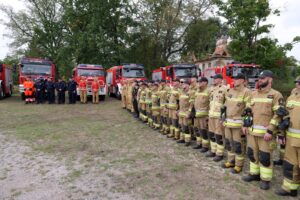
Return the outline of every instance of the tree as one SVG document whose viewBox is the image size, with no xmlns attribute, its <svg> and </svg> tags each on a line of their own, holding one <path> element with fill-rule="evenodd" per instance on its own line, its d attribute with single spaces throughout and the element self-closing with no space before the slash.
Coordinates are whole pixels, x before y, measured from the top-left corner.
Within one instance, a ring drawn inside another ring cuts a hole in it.
<svg viewBox="0 0 300 200">
<path fill-rule="evenodd" d="M 293 42 L 282 46 L 278 45 L 278 41 L 275 39 L 270 39 L 267 35 L 273 26 L 272 24 L 266 24 L 267 17 L 272 14 L 279 15 L 280 14 L 279 10 L 271 10 L 268 0 L 229 0 L 225 2 L 221 0 L 217 0 L 215 1 L 219 8 L 219 14 L 225 18 L 229 27 L 229 35 L 232 40 L 229 46 L 230 51 L 235 60 L 247 63 L 255 63 L 260 64 L 265 68 L 270 68 L 283 66 L 284 61 L 288 60 L 286 53 L 287 51 L 291 50 L 294 44 L 300 40 L 297 36 Z"/>
</svg>

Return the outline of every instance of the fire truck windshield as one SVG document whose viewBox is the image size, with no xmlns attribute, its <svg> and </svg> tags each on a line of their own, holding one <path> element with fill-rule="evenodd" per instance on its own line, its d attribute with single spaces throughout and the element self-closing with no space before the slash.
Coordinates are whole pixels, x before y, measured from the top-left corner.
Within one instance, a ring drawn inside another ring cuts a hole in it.
<svg viewBox="0 0 300 200">
<path fill-rule="evenodd" d="M 175 73 L 177 77 L 196 77 L 197 75 L 196 68 L 194 67 L 190 68 L 174 68 Z"/>
<path fill-rule="evenodd" d="M 138 69 L 130 68 L 132 69 L 127 68 L 123 68 L 123 76 L 126 78 L 141 78 L 145 77 L 145 74 L 143 69 Z"/>
<path fill-rule="evenodd" d="M 51 73 L 51 65 L 34 64 L 23 64 L 22 70 L 21 70 L 23 74 L 28 75 L 50 75 Z"/>
<path fill-rule="evenodd" d="M 78 69 L 78 75 L 80 76 L 84 76 L 89 77 L 87 76 L 93 77 L 104 76 L 104 71 L 100 69 Z"/>
<path fill-rule="evenodd" d="M 233 67 L 233 74 L 231 75 L 235 76 L 239 73 L 243 73 L 247 78 L 253 78 L 258 77 L 260 70 L 259 68 L 255 67 Z"/>
</svg>

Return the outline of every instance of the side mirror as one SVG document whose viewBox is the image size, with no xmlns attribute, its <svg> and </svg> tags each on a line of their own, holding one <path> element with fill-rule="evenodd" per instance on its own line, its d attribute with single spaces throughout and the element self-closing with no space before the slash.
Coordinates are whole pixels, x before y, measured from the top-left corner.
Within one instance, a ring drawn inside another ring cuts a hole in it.
<svg viewBox="0 0 300 200">
<path fill-rule="evenodd" d="M 3 72 L 3 64 L 0 64 L 0 72 Z"/>
</svg>

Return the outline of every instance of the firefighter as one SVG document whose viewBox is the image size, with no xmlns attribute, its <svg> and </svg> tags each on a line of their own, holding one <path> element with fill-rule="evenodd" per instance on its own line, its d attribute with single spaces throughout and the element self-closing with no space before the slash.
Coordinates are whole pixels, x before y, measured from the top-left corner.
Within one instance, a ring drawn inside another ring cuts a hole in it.
<svg viewBox="0 0 300 200">
<path fill-rule="evenodd" d="M 145 123 L 146 123 L 148 119 L 146 111 L 147 104 L 146 103 L 146 91 L 148 88 L 147 82 L 145 80 L 141 85 L 140 98 L 139 96 L 140 112 L 140 119 Z"/>
<path fill-rule="evenodd" d="M 100 86 L 98 80 L 98 79 L 99 78 L 95 77 L 92 83 L 92 103 L 94 104 L 98 104 L 99 102 L 99 90 Z"/>
<path fill-rule="evenodd" d="M 167 106 L 168 100 L 168 87 L 166 86 L 166 82 L 165 80 L 161 80 L 160 85 L 159 100 L 160 98 L 160 112 L 161 126 L 160 133 L 164 134 L 164 135 L 168 134 L 169 130 L 168 123 L 168 110 Z"/>
<path fill-rule="evenodd" d="M 210 97 L 209 122 L 208 124 L 209 128 L 209 136 L 211 149 L 209 150 L 211 151 L 206 154 L 206 157 L 214 157 L 213 161 L 217 162 L 221 161 L 223 159 L 224 149 L 223 136 L 224 138 L 224 131 L 222 123 L 220 119 L 221 113 L 221 107 L 223 106 L 225 99 L 225 94 L 227 90 L 226 86 L 222 85 L 223 79 L 223 78 L 221 74 L 217 74 L 211 77 L 214 79 L 214 85 L 210 93 Z"/>
<path fill-rule="evenodd" d="M 234 87 L 227 92 L 226 97 L 225 103 L 223 109 L 223 113 L 225 120 L 224 124 L 225 126 L 225 148 L 227 151 L 227 161 L 221 165 L 224 168 L 232 168 L 231 171 L 233 173 L 240 173 L 243 167 L 245 154 L 245 146 L 244 142 L 245 140 L 245 136 L 242 131 L 242 127 L 243 123 L 242 116 L 246 106 L 246 104 L 249 100 L 251 93 L 251 91 L 245 86 L 245 82 L 246 78 L 244 74 L 240 73 L 234 77 Z"/>
<path fill-rule="evenodd" d="M 53 78 L 48 78 L 48 79 L 45 86 L 48 102 L 48 104 L 52 104 L 55 103 L 55 84 L 52 79 Z"/>
<path fill-rule="evenodd" d="M 79 83 L 80 100 L 80 101 L 82 104 L 86 104 L 87 102 L 87 82 L 84 77 L 81 77 Z"/>
<path fill-rule="evenodd" d="M 72 80 L 71 78 L 67 84 L 67 87 L 69 100 L 69 104 L 76 104 L 76 99 L 77 95 L 76 91 L 77 83 L 72 77 Z"/>
<path fill-rule="evenodd" d="M 247 182 L 256 181 L 260 181 L 260 188 L 264 190 L 268 190 L 270 186 L 270 182 L 272 178 L 273 174 L 273 170 L 272 155 L 273 150 L 276 146 L 273 134 L 277 132 L 275 132 L 280 119 L 276 114 L 277 109 L 279 108 L 283 101 L 282 94 L 272 88 L 273 77 L 273 73 L 269 70 L 265 70 L 260 73 L 259 77 L 258 84 L 259 89 L 255 90 L 252 94 L 246 108 L 244 118 L 243 132 L 248 135 L 247 140 L 247 154 L 250 161 L 250 171 L 248 175 L 243 177 L 243 180 Z"/>
<path fill-rule="evenodd" d="M 144 90 L 143 81 L 139 81 L 138 85 L 138 89 L 136 97 L 136 99 L 138 107 L 138 116 L 139 120 L 143 121 L 142 120 L 141 113 L 142 112 L 141 107 L 141 95 L 143 88 Z"/>
<path fill-rule="evenodd" d="M 191 123 L 190 115 L 191 115 L 190 105 L 191 103 L 189 93 L 189 85 L 187 81 L 186 80 L 182 80 L 181 83 L 181 92 L 179 98 L 179 111 L 178 109 L 179 124 L 181 128 L 180 139 L 176 142 L 179 143 L 185 143 L 186 146 L 189 146 L 191 142 L 191 135 L 189 131 L 189 127 Z"/>
<path fill-rule="evenodd" d="M 132 103 L 134 111 L 134 116 L 135 118 L 139 118 L 139 114 L 138 99 L 139 86 L 139 82 L 137 81 L 135 81 L 133 85 L 132 96 Z"/>
<path fill-rule="evenodd" d="M 152 103 L 151 98 L 152 94 L 151 93 L 152 91 L 153 81 L 149 81 L 148 84 L 148 86 L 145 91 L 146 93 L 146 109 L 147 119 L 147 123 L 151 128 L 153 125 L 153 121 L 151 111 Z"/>
<path fill-rule="evenodd" d="M 160 127 L 160 122 L 159 124 L 160 118 L 160 106 L 159 93 L 158 86 L 159 86 L 157 82 L 155 82 L 152 87 L 151 94 L 151 114 L 153 122 L 153 128 L 155 129 L 159 129 Z"/>
<path fill-rule="evenodd" d="M 195 98 L 195 94 L 197 90 L 198 86 L 197 88 L 197 78 L 192 78 L 191 77 L 190 82 L 189 88 L 188 95 L 190 99 L 189 98 L 190 103 L 189 101 L 191 107 L 190 110 L 192 109 L 194 100 Z M 189 132 L 191 135 L 191 137 L 192 139 L 196 137 L 194 127 L 194 109 L 193 112 L 192 111 L 190 118 L 191 116 L 189 127 L 188 125 L 189 131 Z"/>
<path fill-rule="evenodd" d="M 168 135 L 166 136 L 169 138 L 173 138 L 176 140 L 180 139 L 180 133 L 178 119 L 177 110 L 178 112 L 179 106 L 180 86 L 180 82 L 177 78 L 173 81 L 173 85 L 170 91 L 168 102 L 169 118 L 171 122 L 170 123 L 170 130 Z"/>
<path fill-rule="evenodd" d="M 23 84 L 24 88 L 25 102 L 26 104 L 31 103 L 35 102 L 34 101 L 34 83 L 30 78 L 26 78 L 26 80 Z"/>
<path fill-rule="evenodd" d="M 278 139 L 280 144 L 285 145 L 285 151 L 283 165 L 283 171 L 284 177 L 281 189 L 276 190 L 276 194 L 282 196 L 291 196 L 295 197 L 298 195 L 298 191 L 300 187 L 300 125 L 299 121 L 300 121 L 299 115 L 300 109 L 300 76 L 295 79 L 296 88 L 292 90 L 291 94 L 287 100 L 286 107 L 289 113 L 284 114 L 289 116 L 285 116 L 278 127 L 282 130 L 287 129 L 286 133 L 286 137 L 279 137 Z"/>
<path fill-rule="evenodd" d="M 39 78 L 34 85 L 36 92 L 35 94 L 36 98 L 36 103 L 39 104 L 43 103 L 44 97 L 43 98 L 44 85 L 42 81 L 42 78 Z"/>
<path fill-rule="evenodd" d="M 65 99 L 66 83 L 61 79 L 60 78 L 57 84 L 56 82 L 56 88 L 58 96 L 58 104 L 65 104 Z"/>
<path fill-rule="evenodd" d="M 126 93 L 127 89 L 127 80 L 125 80 L 123 85 L 122 88 L 122 92 L 121 90 L 122 94 L 121 92 L 122 107 L 124 109 L 126 109 L 127 105 L 127 101 L 126 96 L 127 98 L 127 91 Z"/>
<path fill-rule="evenodd" d="M 208 130 L 207 132 L 208 126 L 208 120 L 209 100 L 208 79 L 205 77 L 203 77 L 199 79 L 199 83 L 198 84 L 199 86 L 195 94 L 195 99 L 193 103 L 195 114 L 194 124 L 196 136 L 196 141 L 197 145 L 193 148 L 196 149 L 201 149 L 200 152 L 204 153 L 208 151 L 209 149 Z"/>
</svg>

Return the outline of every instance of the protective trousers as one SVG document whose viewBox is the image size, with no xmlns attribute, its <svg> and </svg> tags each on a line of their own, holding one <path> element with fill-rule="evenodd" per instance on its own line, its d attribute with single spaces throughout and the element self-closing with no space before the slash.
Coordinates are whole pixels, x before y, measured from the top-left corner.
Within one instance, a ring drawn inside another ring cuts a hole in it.
<svg viewBox="0 0 300 200">
<path fill-rule="evenodd" d="M 242 132 L 241 128 L 231 128 L 225 127 L 225 149 L 227 150 L 227 154 L 228 162 L 229 162 L 236 165 L 234 166 L 243 167 L 244 162 L 245 158 L 245 137 Z"/>
<path fill-rule="evenodd" d="M 224 135 L 224 128 L 221 126 L 223 126 L 218 118 L 209 118 L 208 126 L 209 128 L 209 134 L 208 132 L 210 143 L 211 151 L 212 153 L 216 153 L 217 156 L 223 156 L 224 152 L 224 145 L 223 141 Z"/>
<path fill-rule="evenodd" d="M 293 140 L 296 138 L 292 138 L 288 136 L 287 136 L 285 152 L 283 165 L 284 177 L 282 188 L 288 192 L 292 190 L 298 190 L 300 187 L 300 145 L 293 145 Z M 300 140 L 298 139 L 296 139 L 296 140 Z"/>
<path fill-rule="evenodd" d="M 87 101 L 87 92 L 85 90 L 81 90 L 80 93 L 80 99 L 81 103 L 86 103 Z"/>
<path fill-rule="evenodd" d="M 260 175 L 261 180 L 267 181 L 271 181 L 273 174 L 273 168 L 272 155 L 273 149 L 276 144 L 274 141 L 265 141 L 263 136 L 254 136 L 249 133 L 247 139 L 247 143 L 248 145 L 247 150 L 247 154 L 250 161 L 250 174 L 253 175 Z"/>
<path fill-rule="evenodd" d="M 174 137 L 177 141 L 180 137 L 180 133 L 178 121 L 177 112 L 176 110 L 169 109 L 169 118 L 171 123 L 170 128 L 170 132 L 168 136 L 169 137 Z"/>
<path fill-rule="evenodd" d="M 91 102 L 95 103 L 99 103 L 99 94 L 98 93 L 100 92 L 96 91 L 93 91 L 92 95 L 93 101 Z"/>
<path fill-rule="evenodd" d="M 197 145 L 202 145 L 202 147 L 209 148 L 209 143 L 207 131 L 208 127 L 208 118 L 206 117 L 198 117 L 194 119 L 194 125 L 196 137 Z"/>
<path fill-rule="evenodd" d="M 185 141 L 187 143 L 191 142 L 191 134 L 189 128 L 189 127 L 191 124 L 191 119 L 184 117 L 179 117 L 179 123 L 181 128 L 180 139 L 181 140 Z"/>
</svg>

